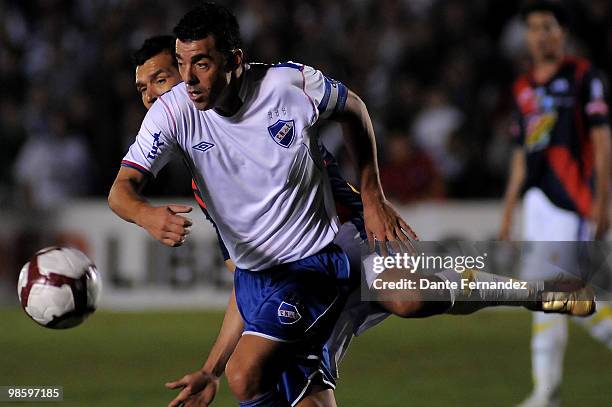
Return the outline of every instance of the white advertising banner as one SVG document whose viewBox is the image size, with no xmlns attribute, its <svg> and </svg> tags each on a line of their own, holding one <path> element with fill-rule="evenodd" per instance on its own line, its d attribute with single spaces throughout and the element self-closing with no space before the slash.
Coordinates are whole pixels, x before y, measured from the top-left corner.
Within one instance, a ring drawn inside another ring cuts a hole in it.
<svg viewBox="0 0 612 407">
<path fill-rule="evenodd" d="M 103 278 L 104 285 L 101 307 L 111 309 L 130 309 L 224 307 L 233 276 L 225 269 L 214 230 L 196 205 L 189 216 L 195 223 L 185 245 L 178 248 L 168 248 L 157 242 L 138 226 L 125 222 L 112 213 L 105 200 L 86 200 L 72 203 L 51 214 L 1 213 L 0 218 L 2 229 L 0 236 L 9 255 L 24 238 L 13 240 L 13 236 L 36 236 L 27 241 L 43 244 L 74 245 L 86 252 L 96 264 Z M 501 207 L 499 202 L 431 202 L 398 209 L 422 240 L 472 240 L 483 241 L 495 238 L 499 226 Z M 9 261 L 3 261 L 0 265 L 0 281 L 3 304 L 16 302 L 16 291 L 10 288 L 20 268 Z M 193 205 L 189 200 L 166 199 L 163 203 L 182 203 Z M 31 248 L 32 253 L 43 246 Z"/>
</svg>

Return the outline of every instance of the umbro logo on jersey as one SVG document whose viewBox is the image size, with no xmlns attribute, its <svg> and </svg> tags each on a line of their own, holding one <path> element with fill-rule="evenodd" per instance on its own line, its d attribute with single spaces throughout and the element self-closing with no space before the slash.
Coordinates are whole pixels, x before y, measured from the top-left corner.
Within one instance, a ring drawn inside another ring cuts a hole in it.
<svg viewBox="0 0 612 407">
<path fill-rule="evenodd" d="M 299 321 L 302 317 L 295 305 L 282 301 L 278 309 L 278 317 L 281 324 L 293 324 Z"/>
<path fill-rule="evenodd" d="M 276 123 L 268 127 L 268 131 L 273 140 L 278 144 L 283 147 L 288 148 L 291 144 L 295 137 L 294 120 L 285 121 L 287 120 L 277 120 Z"/>
<path fill-rule="evenodd" d="M 214 147 L 214 144 L 206 142 L 201 142 L 191 147 L 194 149 L 204 152 L 208 150 L 213 147 Z"/>
</svg>

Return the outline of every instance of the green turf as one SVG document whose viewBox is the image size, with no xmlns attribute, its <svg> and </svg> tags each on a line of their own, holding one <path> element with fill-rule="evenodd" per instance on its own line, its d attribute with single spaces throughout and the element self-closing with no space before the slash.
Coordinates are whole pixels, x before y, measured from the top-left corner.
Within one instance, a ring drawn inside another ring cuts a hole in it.
<svg viewBox="0 0 612 407">
<path fill-rule="evenodd" d="M 81 327 L 65 331 L 53 331 L 38 327 L 19 310 L 0 310 L 0 385 L 63 385 L 65 402 L 41 404 L 86 407 L 165 406 L 174 394 L 163 387 L 164 382 L 199 367 L 212 343 L 222 316 L 220 312 L 197 312 L 97 313 Z M 424 320 L 403 320 L 392 318 L 355 340 L 344 364 L 337 392 L 339 406 L 510 406 L 521 400 L 530 388 L 528 344 L 529 316 L 527 312 L 484 312 L 466 317 L 437 317 Z M 612 354 L 578 327 L 571 326 L 568 352 L 566 357 L 563 396 L 566 406 L 612 406 Z M 224 382 L 215 405 L 235 406 Z M 42 403 L 0 403 L 0 407 L 35 405 Z"/>
</svg>

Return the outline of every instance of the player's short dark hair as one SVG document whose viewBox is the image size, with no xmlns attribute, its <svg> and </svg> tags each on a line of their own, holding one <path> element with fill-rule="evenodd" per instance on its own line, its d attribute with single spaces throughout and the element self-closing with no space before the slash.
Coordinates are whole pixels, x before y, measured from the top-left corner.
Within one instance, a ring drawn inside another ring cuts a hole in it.
<svg viewBox="0 0 612 407">
<path fill-rule="evenodd" d="M 553 15 L 561 27 L 567 28 L 569 24 L 569 16 L 567 11 L 560 1 L 546 0 L 528 1 L 521 10 L 521 16 L 523 21 L 526 21 L 529 15 L 535 12 L 547 12 L 553 14 Z"/>
<path fill-rule="evenodd" d="M 242 44 L 239 25 L 235 16 L 226 8 L 213 2 L 208 2 L 193 9 L 183 16 L 173 31 L 177 38 L 181 41 L 195 41 L 203 39 L 211 34 L 215 39 L 216 47 L 220 52 L 229 57 L 232 51 L 238 48 L 241 48 Z"/>
<path fill-rule="evenodd" d="M 177 67 L 177 62 L 175 56 L 175 38 L 170 35 L 159 35 L 161 36 L 156 36 L 146 39 L 140 48 L 132 54 L 132 61 L 135 66 L 141 66 L 149 59 L 163 52 L 168 52 L 172 57 L 173 65 Z"/>
</svg>

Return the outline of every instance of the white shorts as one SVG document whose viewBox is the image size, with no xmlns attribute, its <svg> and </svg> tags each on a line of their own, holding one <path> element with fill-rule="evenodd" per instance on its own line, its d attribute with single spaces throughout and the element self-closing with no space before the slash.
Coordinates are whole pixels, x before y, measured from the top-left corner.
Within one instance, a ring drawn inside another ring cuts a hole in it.
<svg viewBox="0 0 612 407">
<path fill-rule="evenodd" d="M 362 301 L 360 287 L 358 286 L 351 292 L 343 309 L 334 326 L 333 331 L 325 345 L 324 350 L 329 362 L 328 366 L 334 378 L 338 378 L 338 366 L 345 355 L 352 338 L 359 335 L 368 329 L 378 324 L 391 314 L 382 309 L 376 302 L 368 301 Z M 352 272 L 361 273 L 361 248 L 364 243 L 356 226 L 351 221 L 342 225 L 334 242 L 340 246 L 347 254 L 351 263 Z"/>
<path fill-rule="evenodd" d="M 577 213 L 560 208 L 553 204 L 539 188 L 530 188 L 525 195 L 523 203 L 523 240 L 534 244 L 526 244 L 526 252 L 523 257 L 523 264 L 521 268 L 521 278 L 526 279 L 553 279 L 568 274 L 573 275 L 577 262 L 577 245 L 570 242 L 591 240 L 593 227 L 588 221 Z"/>
</svg>

